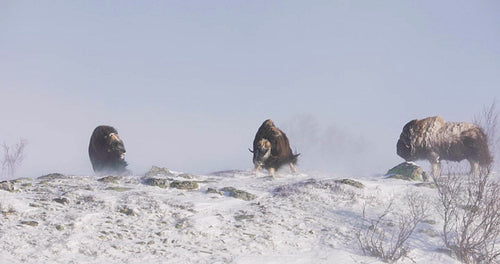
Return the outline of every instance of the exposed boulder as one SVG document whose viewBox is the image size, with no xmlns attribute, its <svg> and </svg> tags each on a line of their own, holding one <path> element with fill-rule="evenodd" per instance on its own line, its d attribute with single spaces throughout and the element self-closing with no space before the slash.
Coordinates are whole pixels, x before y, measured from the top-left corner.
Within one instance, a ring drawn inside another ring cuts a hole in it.
<svg viewBox="0 0 500 264">
<path fill-rule="evenodd" d="M 152 186 L 157 186 L 165 189 L 169 187 L 169 182 L 166 180 L 168 179 L 158 178 L 147 178 L 144 180 L 144 184 Z"/>
<path fill-rule="evenodd" d="M 339 180 L 335 180 L 336 183 L 349 185 L 354 187 L 356 188 L 363 189 L 364 187 L 364 186 L 361 182 L 350 179 L 341 179 Z"/>
<path fill-rule="evenodd" d="M 174 174 L 171 170 L 167 168 L 163 168 L 156 166 L 152 166 L 152 167 L 145 175 L 145 177 L 162 176 L 173 176 Z"/>
<path fill-rule="evenodd" d="M 219 190 L 220 191 L 226 193 L 227 193 L 227 195 L 235 198 L 240 199 L 247 201 L 253 200 L 257 198 L 257 196 L 255 195 L 242 190 L 239 190 L 233 187 L 225 187 Z"/>
<path fill-rule="evenodd" d="M 428 181 L 428 176 L 426 172 L 420 167 L 414 163 L 412 162 L 404 162 L 390 169 L 386 174 L 387 178 L 392 178 L 405 180 L 412 181 Z"/>
<path fill-rule="evenodd" d="M 10 181 L 4 181 L 0 182 L 0 190 L 4 190 L 9 192 L 13 192 L 15 190 L 14 188 L 14 184 Z"/>
<path fill-rule="evenodd" d="M 199 188 L 199 184 L 195 181 L 178 181 L 176 180 L 170 183 L 170 187 L 179 189 L 190 190 L 197 189 Z"/>
<path fill-rule="evenodd" d="M 112 175 L 108 176 L 98 179 L 98 181 L 106 183 L 119 183 L 117 182 L 123 178 L 124 177 L 120 176 L 110 176 Z"/>
<path fill-rule="evenodd" d="M 53 201 L 59 203 L 63 205 L 65 205 L 69 204 L 69 200 L 67 198 L 63 197 L 61 198 L 57 198 L 53 199 Z"/>
<path fill-rule="evenodd" d="M 64 179 L 69 178 L 65 175 L 60 173 L 51 173 L 46 175 L 38 177 L 37 179 L 42 180 L 51 180 L 60 179 Z"/>
</svg>

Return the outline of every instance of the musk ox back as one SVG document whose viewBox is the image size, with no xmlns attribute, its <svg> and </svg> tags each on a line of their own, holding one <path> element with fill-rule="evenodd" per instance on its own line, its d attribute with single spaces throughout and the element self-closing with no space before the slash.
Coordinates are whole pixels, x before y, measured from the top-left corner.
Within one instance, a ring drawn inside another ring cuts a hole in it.
<svg viewBox="0 0 500 264">
<path fill-rule="evenodd" d="M 103 125 L 95 128 L 90 139 L 89 150 L 89 155 L 94 172 L 100 175 L 105 174 L 124 174 L 129 171 L 126 169 L 127 163 L 124 159 L 126 152 L 123 142 L 119 137 L 117 130 L 110 126 Z"/>
<path fill-rule="evenodd" d="M 489 150 L 487 137 L 481 128 L 474 124 L 462 122 L 446 122 L 439 116 L 425 118 L 421 120 L 412 120 L 405 125 L 397 143 L 397 154 L 407 161 L 412 161 L 426 159 L 432 164 L 432 173 L 435 177 L 440 174 L 440 160 L 460 161 L 465 159 L 469 161 L 471 166 L 471 172 L 477 173 L 480 167 L 487 167 L 493 162 Z"/>
<path fill-rule="evenodd" d="M 253 143 L 253 150 L 248 149 L 253 153 L 253 164 L 254 162 L 256 172 L 263 168 L 269 170 L 270 174 L 274 175 L 275 170 L 279 169 L 283 165 L 288 164 L 293 172 L 297 172 L 294 165 L 297 161 L 297 157 L 301 154 L 293 154 L 287 137 L 285 133 L 275 126 L 272 120 L 268 119 L 261 125 L 256 134 Z"/>
</svg>

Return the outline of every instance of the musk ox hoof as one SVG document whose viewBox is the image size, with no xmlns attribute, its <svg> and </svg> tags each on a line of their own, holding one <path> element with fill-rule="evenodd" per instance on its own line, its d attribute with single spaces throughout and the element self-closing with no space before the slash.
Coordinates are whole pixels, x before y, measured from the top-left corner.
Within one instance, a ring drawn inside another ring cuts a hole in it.
<svg viewBox="0 0 500 264">
<path fill-rule="evenodd" d="M 428 176 L 427 174 L 422 168 L 411 162 L 404 162 L 390 169 L 385 175 L 389 178 L 393 178 L 406 180 L 411 181 L 426 181 L 428 180 Z"/>
</svg>

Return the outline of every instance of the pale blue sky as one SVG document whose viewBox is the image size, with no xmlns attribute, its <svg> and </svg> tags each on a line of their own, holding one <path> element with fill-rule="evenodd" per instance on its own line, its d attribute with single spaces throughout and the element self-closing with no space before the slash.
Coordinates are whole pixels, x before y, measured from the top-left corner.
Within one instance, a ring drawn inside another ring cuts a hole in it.
<svg viewBox="0 0 500 264">
<path fill-rule="evenodd" d="M 496 1 L 207 1 L 21 1 L 0 1 L 0 140 L 13 144 L 19 138 L 28 139 L 26 158 L 17 176 L 37 176 L 52 172 L 92 174 L 87 152 L 90 134 L 96 125 L 107 124 L 117 127 L 127 149 L 130 168 L 137 174 L 143 173 L 153 164 L 188 172 L 203 173 L 225 169 L 251 169 L 251 155 L 247 150 L 259 125 L 269 117 L 289 134 L 292 147 L 302 154 L 298 169 L 317 169 L 335 173 L 382 173 L 402 160 L 395 154 L 395 146 L 403 125 L 411 119 L 439 115 L 450 121 L 469 121 L 496 97 L 500 97 L 500 2 Z"/>
</svg>

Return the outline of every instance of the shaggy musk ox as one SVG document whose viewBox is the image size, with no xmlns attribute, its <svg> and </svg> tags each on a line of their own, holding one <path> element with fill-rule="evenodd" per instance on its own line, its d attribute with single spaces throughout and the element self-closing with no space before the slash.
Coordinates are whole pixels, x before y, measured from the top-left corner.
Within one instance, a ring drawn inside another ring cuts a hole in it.
<svg viewBox="0 0 500 264">
<path fill-rule="evenodd" d="M 474 124 L 462 122 L 446 122 L 439 116 L 425 118 L 421 120 L 416 119 L 409 122 L 405 125 L 397 143 L 397 154 L 407 161 L 412 161 L 426 159 L 432 164 L 432 174 L 436 176 L 440 175 L 440 160 L 459 161 L 466 159 L 470 162 L 471 173 L 478 173 L 480 167 L 487 167 L 493 162 L 489 150 L 487 137 L 481 128 Z"/>
<path fill-rule="evenodd" d="M 90 139 L 89 150 L 89 155 L 94 172 L 101 175 L 110 173 L 113 174 L 124 174 L 129 171 L 126 169 L 127 163 L 124 159 L 126 152 L 123 142 L 119 137 L 117 131 L 113 127 L 103 125 L 95 128 Z"/>
<path fill-rule="evenodd" d="M 255 166 L 255 172 L 257 172 L 263 168 L 267 169 L 273 176 L 275 171 L 285 164 L 289 164 L 291 170 L 295 173 L 296 169 L 294 165 L 297 161 L 297 157 L 301 154 L 293 154 L 287 137 L 285 133 L 275 126 L 272 120 L 268 119 L 261 125 L 256 134 L 253 144 L 253 150 L 248 150 L 253 153 L 253 162 Z"/>
</svg>

